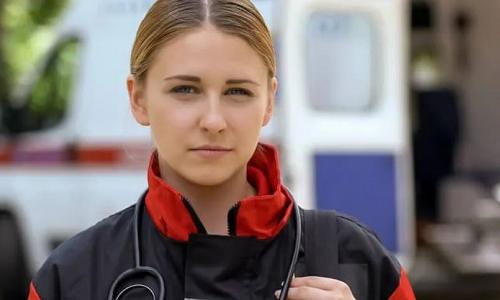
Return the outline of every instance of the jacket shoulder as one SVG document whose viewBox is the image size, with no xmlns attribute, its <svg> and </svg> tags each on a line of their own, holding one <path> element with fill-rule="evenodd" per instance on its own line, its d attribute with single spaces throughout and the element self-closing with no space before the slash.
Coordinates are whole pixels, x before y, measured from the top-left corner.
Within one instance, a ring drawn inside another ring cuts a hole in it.
<svg viewBox="0 0 500 300">
<path fill-rule="evenodd" d="M 388 256 L 392 255 L 384 246 L 382 242 L 376 233 L 366 225 L 362 223 L 362 222 L 351 216 L 339 213 L 336 213 L 336 219 L 338 228 L 337 232 L 337 236 L 339 240 L 340 250 L 349 251 L 358 251 L 362 250 L 369 259 L 369 257 L 376 258 L 382 256 Z"/>
<path fill-rule="evenodd" d="M 58 299 L 62 298 L 63 289 L 67 287 L 73 287 L 78 283 L 90 284 L 89 277 L 96 272 L 96 267 L 109 265 L 115 259 L 121 256 L 119 251 L 126 251 L 133 252 L 126 246 L 129 242 L 132 248 L 131 239 L 133 223 L 134 206 L 131 206 L 100 221 L 91 227 L 81 232 L 64 242 L 53 250 L 32 281 L 32 285 L 41 299 Z"/>
<path fill-rule="evenodd" d="M 391 252 L 386 249 L 376 233 L 367 226 L 353 217 L 334 211 L 304 211 L 304 217 L 312 223 L 306 226 L 306 268 L 314 274 L 326 274 L 347 283 L 355 296 L 360 299 L 371 299 L 410 300 L 414 299 L 413 293 L 403 269 Z M 313 250 L 308 256 L 307 252 L 308 248 Z M 331 263 L 325 263 L 326 259 Z M 309 233 L 312 237 L 308 238 Z"/>
<path fill-rule="evenodd" d="M 379 299 L 402 300 L 414 300 L 415 298 L 410 284 L 403 268 L 393 254 L 385 248 L 382 242 L 375 232 L 361 222 L 350 216 L 342 214 L 337 214 L 336 219 L 337 219 L 339 244 L 339 263 L 349 265 L 355 264 L 368 266 L 370 280 L 371 282 L 371 291 L 376 295 L 380 295 Z"/>
</svg>

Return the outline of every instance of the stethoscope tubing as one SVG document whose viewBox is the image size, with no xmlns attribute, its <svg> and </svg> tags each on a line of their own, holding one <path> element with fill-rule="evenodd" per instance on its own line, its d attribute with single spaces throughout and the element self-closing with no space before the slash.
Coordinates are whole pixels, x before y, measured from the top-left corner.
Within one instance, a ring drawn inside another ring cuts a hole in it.
<svg viewBox="0 0 500 300">
<path fill-rule="evenodd" d="M 291 261 L 289 265 L 289 269 L 280 294 L 279 300 L 285 300 L 287 297 L 291 282 L 294 276 L 294 274 L 297 263 L 300 250 L 301 240 L 302 236 L 302 232 L 301 215 L 299 207 L 290 191 L 287 188 L 287 192 L 292 200 L 294 209 L 295 216 L 296 228 L 294 248 Z"/>
</svg>

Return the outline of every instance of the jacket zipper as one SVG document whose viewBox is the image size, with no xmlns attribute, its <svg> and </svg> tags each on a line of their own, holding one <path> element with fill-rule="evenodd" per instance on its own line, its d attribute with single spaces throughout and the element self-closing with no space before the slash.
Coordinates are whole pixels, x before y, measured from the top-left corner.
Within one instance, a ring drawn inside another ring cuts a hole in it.
<svg viewBox="0 0 500 300">
<path fill-rule="evenodd" d="M 240 203 L 241 202 L 236 202 L 229 210 L 227 216 L 227 231 L 228 235 L 232 236 L 236 236 L 236 219 Z M 207 234 L 206 229 L 196 213 L 190 204 L 189 200 L 183 196 L 182 199 L 185 206 L 189 212 L 198 231 L 198 233 Z"/>
<path fill-rule="evenodd" d="M 237 202 L 232 206 L 228 212 L 227 219 L 228 217 L 227 224 L 227 229 L 228 235 L 233 236 L 237 235 L 236 234 L 236 219 L 240 204 L 240 202 Z"/>
<path fill-rule="evenodd" d="M 183 196 L 182 197 L 183 203 L 190 214 L 195 225 L 198 231 L 198 233 L 202 234 L 206 234 L 207 233 L 206 229 L 196 213 L 188 200 L 188 199 Z"/>
</svg>

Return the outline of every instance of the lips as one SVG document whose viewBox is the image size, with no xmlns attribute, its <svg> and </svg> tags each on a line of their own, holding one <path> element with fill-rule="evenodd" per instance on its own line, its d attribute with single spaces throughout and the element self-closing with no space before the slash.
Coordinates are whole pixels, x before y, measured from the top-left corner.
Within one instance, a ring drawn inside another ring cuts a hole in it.
<svg viewBox="0 0 500 300">
<path fill-rule="evenodd" d="M 204 146 L 194 147 L 196 148 L 191 148 L 190 151 L 195 153 L 199 155 L 204 158 L 216 158 L 221 157 L 227 154 L 233 150 L 234 149 L 222 146 L 214 145 L 202 145 Z"/>
<path fill-rule="evenodd" d="M 195 151 L 199 150 L 202 151 L 231 151 L 232 149 L 232 148 L 216 145 L 203 145 L 201 146 L 195 147 L 190 149 L 190 150 Z"/>
</svg>

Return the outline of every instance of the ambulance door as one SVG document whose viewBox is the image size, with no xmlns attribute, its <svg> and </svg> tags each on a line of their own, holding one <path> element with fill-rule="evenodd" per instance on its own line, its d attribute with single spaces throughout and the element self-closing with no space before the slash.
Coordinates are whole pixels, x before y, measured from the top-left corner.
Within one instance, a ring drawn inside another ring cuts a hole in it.
<svg viewBox="0 0 500 300">
<path fill-rule="evenodd" d="M 305 208 L 332 209 L 352 215 L 376 231 L 387 248 L 401 255 L 402 260 L 413 252 L 412 197 L 406 69 L 406 39 L 407 35 L 406 2 L 402 0 L 295 0 L 283 2 L 284 15 L 281 23 L 280 74 L 281 83 L 280 100 L 282 112 L 284 156 L 285 167 L 291 176 L 290 185 L 298 202 Z"/>
</svg>

